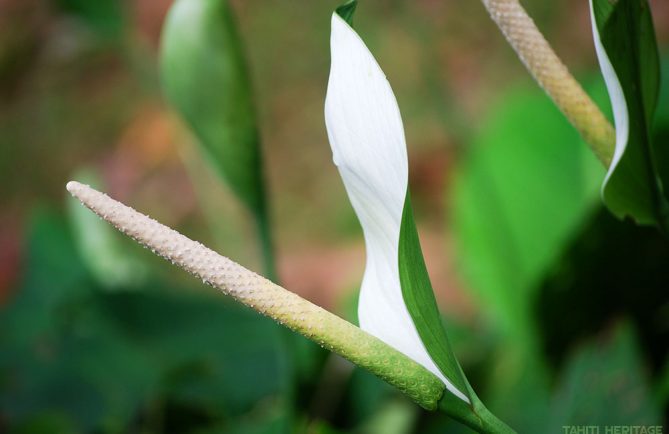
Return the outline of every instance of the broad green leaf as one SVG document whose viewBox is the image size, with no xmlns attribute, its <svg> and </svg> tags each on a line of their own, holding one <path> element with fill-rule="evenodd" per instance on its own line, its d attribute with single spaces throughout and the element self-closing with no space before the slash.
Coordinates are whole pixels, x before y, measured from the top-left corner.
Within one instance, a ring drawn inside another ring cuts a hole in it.
<svg viewBox="0 0 669 434">
<path fill-rule="evenodd" d="M 443 325 L 421 249 L 420 242 L 413 214 L 409 191 L 405 200 L 400 230 L 398 255 L 400 282 L 404 301 L 416 327 L 418 333 L 430 356 L 441 371 L 453 384 L 459 391 L 469 397 L 468 386 L 457 360 L 451 348 Z"/>
<path fill-rule="evenodd" d="M 146 278 L 148 271 L 147 266 L 139 260 L 131 249 L 137 246 L 124 239 L 109 225 L 82 205 L 79 201 L 67 194 L 68 208 L 76 243 L 82 258 L 91 272 L 105 288 L 112 289 L 123 287 L 128 288 L 138 285 Z M 83 170 L 76 173 L 75 178 L 94 186 L 100 183 L 97 177 L 90 170 Z"/>
<path fill-rule="evenodd" d="M 25 253 L 22 261 L 25 265 L 21 278 L 22 283 L 18 288 L 16 295 L 11 298 L 9 303 L 0 306 L 0 338 L 23 342 L 35 340 L 40 336 L 47 337 L 56 333 L 52 325 L 58 321 L 58 310 L 65 306 L 76 305 L 78 300 L 86 297 L 89 293 L 87 268 L 79 259 L 77 248 L 72 239 L 69 227 L 65 219 L 49 210 L 38 208 L 28 221 L 29 230 L 25 236 Z M 16 327 L 8 327 L 7 323 L 13 323 Z"/>
<path fill-rule="evenodd" d="M 35 214 L 28 238 L 29 242 L 25 260 L 26 265 L 21 284 L 11 302 L 4 306 L 0 315 L 0 379 L 10 374 L 14 381 L 0 382 L 0 406 L 9 425 L 30 423 L 30 419 L 61 415 L 62 419 L 71 420 L 77 431 L 90 430 L 101 424 L 104 417 L 113 415 L 115 420 L 122 419 L 126 409 L 135 407 L 141 398 L 133 381 L 128 381 L 131 375 L 117 376 L 118 370 L 111 371 L 103 366 L 133 371 L 134 379 L 149 382 L 153 372 L 149 364 L 139 363 L 119 341 L 104 339 L 91 340 L 90 337 L 98 334 L 98 317 L 91 314 L 91 298 L 100 291 L 96 289 L 79 257 L 66 221 L 55 214 L 41 211 Z M 90 371 L 91 366 L 101 368 L 100 379 L 116 387 L 103 391 L 98 388 Z M 105 391 L 111 399 L 105 402 Z M 86 368 L 84 360 L 91 362 Z"/>
<path fill-rule="evenodd" d="M 348 379 L 342 412 L 346 414 L 346 418 L 352 426 L 357 426 L 374 417 L 389 397 L 397 396 L 397 392 L 390 385 L 364 369 L 355 366 Z"/>
<path fill-rule="evenodd" d="M 634 425 L 655 426 L 661 423 L 660 411 L 656 402 L 654 402 L 635 333 L 629 324 L 619 324 L 606 339 L 589 343 L 577 351 L 568 362 L 557 388 L 552 407 L 553 413 L 553 420 L 546 429 L 568 425 L 630 426 Z"/>
<path fill-rule="evenodd" d="M 669 207 L 663 194 L 661 182 L 658 176 L 650 130 L 657 104 L 659 81 L 659 61 L 650 8 L 646 0 L 591 0 L 593 31 L 597 52 L 610 95 L 616 127 L 616 147 L 613 159 L 602 189 L 604 201 L 609 209 L 620 218 L 630 217 L 640 224 L 658 224 L 664 228 L 669 217 Z"/>
<path fill-rule="evenodd" d="M 578 135 L 557 110 L 538 90 L 508 92 L 494 107 L 491 113 L 478 127 L 478 135 L 454 176 L 452 192 L 452 221 L 456 247 L 456 257 L 468 288 L 477 296 L 501 335 L 512 339 L 515 348 L 531 347 L 535 340 L 532 316 L 532 306 L 539 281 L 585 219 L 598 204 L 598 192 L 603 173 L 600 165 L 582 143 Z"/>
<path fill-rule="evenodd" d="M 655 160 L 660 177 L 660 179 L 665 180 L 669 179 L 669 146 L 665 145 L 669 142 L 669 53 L 663 53 L 661 58 L 660 69 L 661 67 L 658 101 L 654 119 L 653 118 L 652 139 L 654 144 Z"/>
<path fill-rule="evenodd" d="M 232 422 L 252 410 L 258 402 L 282 396 L 291 377 L 289 361 L 281 343 L 281 329 L 270 320 L 213 294 L 186 288 L 176 288 L 161 281 L 146 282 L 141 291 L 119 289 L 113 292 L 103 291 L 89 274 L 75 245 L 66 220 L 54 214 L 41 212 L 35 218 L 28 237 L 26 265 L 19 289 L 0 312 L 0 405 L 3 415 L 3 427 L 28 429 L 33 426 L 73 427 L 73 432 L 126 432 L 145 414 L 157 411 L 156 418 L 169 417 L 166 405 L 179 406 L 182 415 L 195 410 L 213 422 Z M 166 423 L 178 432 L 188 432 L 192 425 L 183 428 Z"/>
<path fill-rule="evenodd" d="M 264 189 L 261 171 L 261 156 L 255 109 L 253 104 L 249 73 L 244 58 L 240 39 L 232 12 L 226 0 L 177 0 L 170 9 L 162 34 L 160 68 L 164 91 L 173 106 L 191 128 L 213 166 L 240 199 L 259 217 L 263 218 L 265 212 Z"/>
<path fill-rule="evenodd" d="M 104 310 L 106 317 L 129 345 L 143 348 L 142 353 L 148 354 L 155 363 L 160 363 L 163 387 L 175 402 L 223 416 L 236 416 L 252 409 L 258 400 L 280 394 L 286 389 L 289 369 L 287 355 L 283 350 L 280 327 L 268 319 L 259 317 L 256 313 L 213 294 L 171 290 L 156 282 L 154 287 L 141 292 L 119 294 L 109 293 L 100 301 L 99 310 Z"/>
</svg>

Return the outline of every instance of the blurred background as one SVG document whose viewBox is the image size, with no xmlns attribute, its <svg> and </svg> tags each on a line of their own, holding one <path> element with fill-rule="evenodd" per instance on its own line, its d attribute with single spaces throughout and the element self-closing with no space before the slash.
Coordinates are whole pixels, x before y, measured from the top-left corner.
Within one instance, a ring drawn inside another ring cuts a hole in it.
<svg viewBox="0 0 669 434">
<path fill-rule="evenodd" d="M 379 380 L 234 303 L 123 238 L 67 196 L 64 185 L 71 178 L 94 184 L 114 197 L 257 271 L 262 267 L 250 215 L 214 173 L 186 127 L 163 99 L 157 67 L 160 32 L 170 0 L 0 0 L 0 433 L 285 433 L 456 433 L 471 432 L 441 415 L 426 413 Z M 528 75 L 478 1 L 395 1 L 361 2 L 354 23 L 389 78 L 402 111 L 410 157 L 410 184 L 426 261 L 454 349 L 476 390 L 492 411 L 521 432 L 562 432 L 563 425 L 660 425 L 666 422 L 669 393 L 669 243 L 656 230 L 614 220 L 601 206 L 598 190 L 605 173 L 576 133 Z M 329 19 L 336 2 L 231 1 L 248 60 L 258 113 L 280 281 L 285 287 L 352 321 L 364 263 L 364 239 L 332 159 L 322 117 L 329 67 Z M 593 49 L 587 1 L 523 1 L 560 56 L 606 112 L 610 111 Z M 669 175 L 669 3 L 651 0 L 664 73 L 654 134 L 662 168 Z"/>
</svg>

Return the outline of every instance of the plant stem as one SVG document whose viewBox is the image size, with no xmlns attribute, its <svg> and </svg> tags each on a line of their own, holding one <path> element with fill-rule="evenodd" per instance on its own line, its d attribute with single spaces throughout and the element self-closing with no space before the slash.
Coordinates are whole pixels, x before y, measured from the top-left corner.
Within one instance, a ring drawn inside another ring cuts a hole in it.
<svg viewBox="0 0 669 434">
<path fill-rule="evenodd" d="M 469 426 L 483 434 L 515 434 L 516 432 L 498 418 L 485 407 L 481 405 L 480 407 L 475 410 L 478 417 L 475 424 Z"/>
<path fill-rule="evenodd" d="M 482 0 L 487 10 L 530 73 L 582 136 L 605 167 L 609 168 L 615 147 L 615 130 L 598 107 L 587 94 L 555 53 L 518 0 Z"/>
<path fill-rule="evenodd" d="M 465 402 L 446 391 L 439 404 L 439 410 L 447 414 L 451 417 L 468 426 L 474 430 L 482 434 L 513 434 L 517 433 L 487 409 L 470 388 L 470 397 L 473 403 L 469 404 Z"/>
</svg>

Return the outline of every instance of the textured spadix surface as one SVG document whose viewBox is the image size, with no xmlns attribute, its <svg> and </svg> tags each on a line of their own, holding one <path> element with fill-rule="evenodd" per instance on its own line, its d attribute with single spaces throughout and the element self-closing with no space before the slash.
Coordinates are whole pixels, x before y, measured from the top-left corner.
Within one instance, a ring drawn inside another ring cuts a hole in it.
<svg viewBox="0 0 669 434">
<path fill-rule="evenodd" d="M 491 16 L 530 73 L 589 144 L 604 166 L 608 167 L 612 159 L 615 143 L 614 129 L 596 105 L 570 73 L 567 68 L 555 53 L 518 0 L 482 0 Z"/>
<path fill-rule="evenodd" d="M 429 353 L 407 307 L 400 280 L 399 257 L 400 232 L 408 186 L 408 159 L 402 120 L 395 96 L 382 70 L 360 37 L 345 20 L 335 13 L 332 17 L 331 46 L 331 68 L 325 105 L 325 119 L 334 162 L 338 168 L 350 200 L 359 219 L 364 233 L 367 253 L 366 267 L 360 291 L 358 313 L 361 328 L 402 352 L 428 369 L 441 379 L 449 391 L 464 401 L 469 402 L 466 396 L 437 365 Z M 440 319 L 435 312 L 434 321 L 441 327 Z"/>
<path fill-rule="evenodd" d="M 269 317 L 379 376 L 402 391 L 424 408 L 434 410 L 444 391 L 444 386 L 440 380 L 422 366 L 359 328 L 221 255 L 181 234 L 85 185 L 70 181 L 67 186 L 68 191 L 94 212 L 124 233 L 161 256 L 203 280 L 203 281 L 264 315 Z"/>
</svg>

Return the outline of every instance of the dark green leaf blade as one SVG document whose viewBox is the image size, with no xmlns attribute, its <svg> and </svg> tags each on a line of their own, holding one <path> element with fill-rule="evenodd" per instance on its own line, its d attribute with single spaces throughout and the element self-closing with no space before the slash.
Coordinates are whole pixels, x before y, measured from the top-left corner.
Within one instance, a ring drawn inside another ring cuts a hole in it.
<svg viewBox="0 0 669 434">
<path fill-rule="evenodd" d="M 171 8 L 162 34 L 160 68 L 164 91 L 170 102 L 191 128 L 215 168 L 239 198 L 256 214 L 263 215 L 265 210 L 259 139 L 249 77 L 233 15 L 226 0 L 177 0 Z"/>
<path fill-rule="evenodd" d="M 460 392 L 469 397 L 469 388 L 458 362 L 452 350 L 442 323 L 433 290 L 423 256 L 413 213 L 409 192 L 407 191 L 400 230 L 398 253 L 400 283 L 404 301 L 420 337 L 430 356 L 441 371 L 453 384 Z"/>
<path fill-rule="evenodd" d="M 351 26 L 353 25 L 353 16 L 357 6 L 358 0 L 350 0 L 336 8 L 335 12 Z"/>
<path fill-rule="evenodd" d="M 25 264 L 15 295 L 3 306 L 0 315 L 0 405 L 3 415 L 3 426 L 9 432 L 23 432 L 22 428 L 35 424 L 41 428 L 31 432 L 57 432 L 59 426 L 73 427 L 61 432 L 127 432 L 139 427 L 169 426 L 176 432 L 192 432 L 209 424 L 234 425 L 252 416 L 259 416 L 257 402 L 264 410 L 271 403 L 286 405 L 284 396 L 292 381 L 291 362 L 283 347 L 280 326 L 248 309 L 215 294 L 158 279 L 147 279 L 141 287 L 120 287 L 115 291 L 104 291 L 90 275 L 78 251 L 66 218 L 52 211 L 40 210 L 33 218 L 27 238 Z M 137 421 L 156 407 L 161 414 L 156 420 Z M 207 416 L 203 419 L 182 418 L 190 412 Z"/>
<path fill-rule="evenodd" d="M 112 40 L 120 40 L 124 29 L 128 25 L 123 3 L 115 0 L 100 0 L 91 2 L 86 0 L 55 0 L 53 2 L 57 8 L 61 9 L 90 28 L 95 33 L 105 39 Z"/>
<path fill-rule="evenodd" d="M 552 420 L 545 429 L 567 425 L 575 426 L 584 425 L 615 426 L 655 426 L 661 424 L 661 414 L 658 404 L 653 397 L 637 336 L 631 324 L 623 321 L 619 323 L 602 338 L 585 344 L 570 357 L 558 382 L 552 408 Z"/>
<path fill-rule="evenodd" d="M 650 9 L 646 0 L 621 0 L 614 2 L 607 0 L 591 0 L 596 45 L 602 43 L 598 53 L 611 98 L 616 120 L 617 137 L 616 152 L 602 191 L 605 204 L 619 218 L 630 217 L 640 224 L 658 224 L 663 227 L 669 215 L 669 210 L 657 172 L 650 132 L 658 98 L 659 78 L 659 59 Z M 606 60 L 603 56 L 607 57 L 613 70 L 609 72 Z"/>
</svg>

